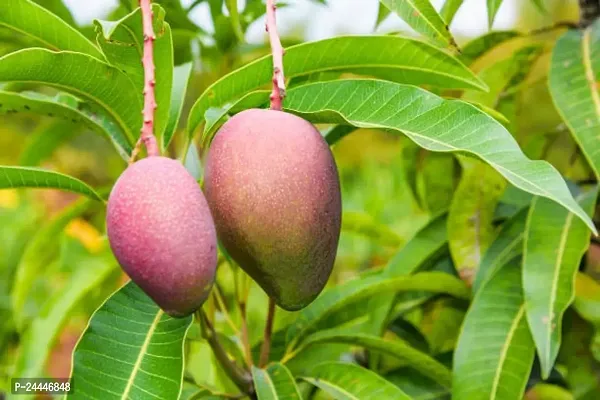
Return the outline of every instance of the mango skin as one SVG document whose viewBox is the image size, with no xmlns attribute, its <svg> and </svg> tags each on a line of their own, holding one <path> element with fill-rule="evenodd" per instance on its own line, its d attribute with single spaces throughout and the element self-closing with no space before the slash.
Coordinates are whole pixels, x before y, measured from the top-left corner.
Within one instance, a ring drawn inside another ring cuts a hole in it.
<svg viewBox="0 0 600 400">
<path fill-rule="evenodd" d="M 336 165 L 328 145 L 313 125 L 299 117 L 281 111 L 250 109 L 237 114 L 226 122 L 217 133 L 210 147 L 205 166 L 205 193 L 214 218 L 219 239 L 232 258 L 246 271 L 281 308 L 291 311 L 302 309 L 314 300 L 325 286 L 334 265 L 341 225 L 341 199 L 339 178 Z"/>
<path fill-rule="evenodd" d="M 183 317 L 192 313 L 201 306 L 208 296 L 215 278 L 217 258 L 217 243 L 215 227 L 205 198 L 197 182 L 178 161 L 163 157 L 149 157 L 133 163 L 121 175 L 114 186 L 109 197 L 107 209 L 107 232 L 111 248 L 117 260 L 128 275 L 160 308 L 173 317 Z"/>
</svg>

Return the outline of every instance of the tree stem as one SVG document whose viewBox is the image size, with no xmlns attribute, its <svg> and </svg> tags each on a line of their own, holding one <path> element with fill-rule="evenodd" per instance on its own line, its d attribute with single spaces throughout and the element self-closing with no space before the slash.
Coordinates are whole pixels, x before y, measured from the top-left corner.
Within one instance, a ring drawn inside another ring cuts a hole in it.
<svg viewBox="0 0 600 400">
<path fill-rule="evenodd" d="M 247 319 L 247 310 L 245 301 L 241 301 L 239 304 L 241 320 L 241 338 L 247 365 L 251 366 L 254 364 L 252 356 L 249 338 L 248 332 Z"/>
<path fill-rule="evenodd" d="M 250 394 L 254 392 L 252 377 L 248 372 L 238 366 L 233 359 L 231 360 L 219 341 L 215 329 L 203 310 L 198 310 L 196 313 L 196 317 L 200 324 L 202 335 L 207 341 L 211 347 L 216 358 L 219 362 L 228 376 L 236 385 L 241 390 L 245 393 Z"/>
<path fill-rule="evenodd" d="M 140 0 L 140 5 L 142 16 L 144 42 L 143 49 L 142 63 L 144 71 L 144 86 L 143 93 L 144 97 L 143 120 L 140 136 L 131 154 L 130 163 L 134 162 L 139 152 L 142 143 L 145 145 L 148 156 L 155 156 L 160 155 L 154 134 L 154 113 L 157 106 L 155 96 L 155 66 L 153 60 L 153 43 L 156 38 L 154 33 L 152 24 L 153 14 L 151 7 L 151 0 Z"/>
<path fill-rule="evenodd" d="M 266 29 L 269 35 L 270 44 L 273 57 L 273 90 L 270 97 L 270 108 L 274 110 L 281 110 L 283 98 L 285 97 L 285 83 L 283 61 L 284 50 L 279 37 L 276 24 L 276 9 L 275 0 L 266 0 Z"/>
<path fill-rule="evenodd" d="M 584 28 L 588 26 L 594 22 L 600 15 L 600 0 L 579 0 L 580 14 L 580 21 L 579 25 Z"/>
<path fill-rule="evenodd" d="M 263 342 L 261 348 L 260 358 L 259 363 L 259 367 L 263 368 L 267 364 L 269 360 L 269 356 L 270 352 L 272 335 L 274 321 L 275 311 L 276 309 L 274 300 L 271 298 L 269 298 L 268 311 L 264 332 L 263 338 Z"/>
</svg>

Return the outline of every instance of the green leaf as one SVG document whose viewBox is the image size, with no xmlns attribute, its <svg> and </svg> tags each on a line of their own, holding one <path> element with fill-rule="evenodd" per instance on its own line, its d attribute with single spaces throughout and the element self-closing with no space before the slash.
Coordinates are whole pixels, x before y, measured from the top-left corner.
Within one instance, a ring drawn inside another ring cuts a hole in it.
<svg viewBox="0 0 600 400">
<path fill-rule="evenodd" d="M 528 322 L 537 350 L 541 365 L 543 379 L 547 379 L 555 362 L 561 342 L 562 322 L 563 314 L 574 299 L 574 282 L 581 258 L 588 247 L 590 234 L 585 225 L 572 214 L 546 199 L 535 198 L 529 211 L 524 242 L 523 263 L 523 288 Z M 594 189 L 578 196 L 579 202 L 586 211 L 593 212 L 598 191 Z"/>
<path fill-rule="evenodd" d="M 477 160 L 465 158 L 460 158 L 463 174 L 457 189 L 452 199 L 448 219 L 448 236 L 451 255 L 460 276 L 469 282 L 473 281 L 474 276 L 484 254 L 494 239 L 496 233 L 493 221 L 496 207 L 506 185 L 505 179 L 493 168 Z"/>
<path fill-rule="evenodd" d="M 183 377 L 183 356 L 184 338 L 193 318 L 189 316 L 185 318 L 171 318 L 166 314 L 131 281 L 109 298 L 93 315 L 86 330 L 76 346 L 73 356 L 73 367 L 71 377 L 78 387 L 66 398 L 71 399 L 106 399 L 147 398 L 177 399 L 181 392 Z"/>
<path fill-rule="evenodd" d="M 68 7 L 64 4 L 62 0 L 33 0 L 35 3 L 40 5 L 72 26 L 77 28 L 77 25 Z"/>
<path fill-rule="evenodd" d="M 480 36 L 464 45 L 461 52 L 460 58 L 467 66 L 485 53 L 494 47 L 499 45 L 502 43 L 520 36 L 521 34 L 516 31 L 493 31 L 481 36 Z"/>
<path fill-rule="evenodd" d="M 548 82 L 551 95 L 556 108 L 568 127 L 593 170 L 597 178 L 600 177 L 600 146 L 596 138 L 596 133 L 600 128 L 600 94 L 596 83 L 600 78 L 600 23 L 596 23 L 584 30 L 570 30 L 558 39 L 553 50 Z"/>
<path fill-rule="evenodd" d="M 138 93 L 142 93 L 144 86 L 144 75 L 143 66 L 140 61 L 143 55 L 143 37 L 141 12 L 139 8 L 120 20 L 113 22 L 96 20 L 95 25 L 98 33 L 97 42 L 105 55 L 108 62 L 127 74 L 134 84 Z M 156 38 L 153 43 L 153 48 L 155 72 L 155 95 L 157 106 L 155 113 L 155 124 L 154 131 L 157 139 L 161 140 L 169 118 L 171 103 L 171 93 L 173 81 L 173 45 L 170 26 L 164 21 L 165 11 L 155 3 L 152 7 L 153 15 L 153 25 Z"/>
<path fill-rule="evenodd" d="M 76 132 L 74 126 L 68 127 L 68 124 L 74 125 L 79 124 L 95 133 L 104 136 L 113 143 L 121 156 L 128 159 L 132 149 L 131 145 L 121 129 L 107 116 L 93 109 L 87 104 L 69 95 L 62 93 L 53 97 L 34 92 L 26 92 L 20 93 L 0 91 L 0 113 L 13 114 L 17 112 L 29 112 L 44 116 L 55 117 L 66 121 L 59 126 L 67 127 L 66 132 Z M 40 137 L 40 141 L 53 140 L 54 139 Z"/>
<path fill-rule="evenodd" d="M 383 246 L 397 247 L 401 245 L 403 241 L 399 235 L 390 228 L 385 225 L 381 224 L 376 221 L 369 215 L 365 213 L 351 212 L 344 212 L 342 218 L 342 231 L 356 234 L 372 240 L 374 242 Z"/>
<path fill-rule="evenodd" d="M 539 12 L 543 14 L 548 15 L 548 12 L 543 0 L 531 0 L 531 3 L 537 8 Z"/>
<path fill-rule="evenodd" d="M 415 85 L 426 84 L 450 88 L 468 88 L 485 90 L 486 86 L 468 69 L 463 64 L 444 52 L 417 40 L 392 36 L 352 36 L 334 38 L 288 47 L 284 59 L 284 66 L 287 78 L 306 75 L 316 72 L 336 70 L 366 74 L 395 81 L 408 82 Z M 188 121 L 188 130 L 190 137 L 195 133 L 204 119 L 205 112 L 212 107 L 221 108 L 250 92 L 270 84 L 272 79 L 272 59 L 269 54 L 225 76 L 213 84 L 201 95 L 192 108 Z"/>
<path fill-rule="evenodd" d="M 435 216 L 404 245 L 392 258 L 386 266 L 383 272 L 383 276 L 390 277 L 395 277 L 412 274 L 425 267 L 445 250 L 447 243 L 447 231 L 446 227 L 447 217 L 447 213 L 443 212 Z M 371 311 L 369 314 L 369 325 L 372 327 L 370 332 L 379 336 L 384 333 L 389 317 L 394 305 L 394 301 L 396 297 L 394 293 L 389 294 L 376 296 L 368 300 L 368 306 Z"/>
<path fill-rule="evenodd" d="M 12 53 L 0 58 L 0 81 L 7 82 L 25 82 L 53 86 L 91 100 L 108 112 L 118 125 L 124 132 L 130 143 L 133 143 L 142 124 L 142 95 L 126 74 L 115 68 L 90 56 L 79 53 L 65 52 L 58 53 L 42 49 L 26 49 Z"/>
<path fill-rule="evenodd" d="M 23 166 L 37 166 L 51 156 L 58 147 L 72 139 L 80 130 L 73 126 L 72 122 L 58 120 L 54 120 L 48 123 L 42 123 L 36 127 L 34 131 L 29 135 L 26 146 L 21 152 L 19 164 Z"/>
<path fill-rule="evenodd" d="M 64 289 L 56 293 L 53 297 L 49 298 L 40 314 L 33 321 L 22 337 L 19 355 L 14 376 L 31 378 L 43 376 L 45 363 L 63 326 L 68 320 L 73 310 L 118 267 L 105 241 L 104 251 L 99 254 L 92 254 L 85 252 L 76 259 L 82 264 L 77 266 L 74 273 L 64 285 Z"/>
<path fill-rule="evenodd" d="M 376 28 L 389 16 L 391 12 L 390 9 L 383 5 L 384 4 L 379 3 L 378 9 L 378 13 L 376 22 L 375 27 Z"/>
<path fill-rule="evenodd" d="M 335 144 L 348 135 L 358 129 L 357 128 L 349 125 L 336 125 L 323 134 L 324 137 L 327 143 L 331 146 Z"/>
<path fill-rule="evenodd" d="M 163 151 L 168 147 L 178 126 L 186 96 L 187 86 L 192 73 L 193 67 L 192 61 L 175 67 L 173 73 L 173 82 L 171 96 L 171 101 L 168 122 L 163 135 L 162 146 Z"/>
<path fill-rule="evenodd" d="M 462 5 L 464 0 L 445 0 L 445 1 L 440 11 L 440 15 L 447 25 L 450 26 L 457 12 Z"/>
<path fill-rule="evenodd" d="M 398 388 L 377 374 L 369 370 L 354 364 L 332 362 L 320 364 L 313 368 L 310 373 L 301 378 L 319 388 L 337 400 L 382 400 L 380 399 L 411 400 L 408 396 Z"/>
<path fill-rule="evenodd" d="M 389 381 L 397 386 L 414 400 L 450 400 L 450 390 L 425 377 L 413 370 L 407 367 L 404 367 L 385 374 L 384 377 Z"/>
<path fill-rule="evenodd" d="M 525 76 L 532 64 L 538 58 L 543 48 L 539 45 L 533 45 L 521 48 L 515 52 L 512 56 L 485 67 L 479 72 L 478 76 L 488 85 L 489 89 L 487 92 L 471 91 L 465 91 L 462 98 L 467 101 L 474 102 L 493 108 L 497 107 L 504 91 L 509 88 L 513 80 L 521 76 Z"/>
<path fill-rule="evenodd" d="M 90 200 L 84 198 L 63 210 L 57 215 L 40 227 L 33 237 L 31 237 L 21 257 L 17 267 L 11 294 L 13 317 L 18 330 L 22 332 L 28 319 L 32 313 L 26 309 L 26 303 L 36 280 L 41 275 L 43 276 L 44 268 L 57 255 L 58 239 L 60 235 L 69 222 L 83 214 L 90 206 Z"/>
<path fill-rule="evenodd" d="M 446 225 L 448 216 L 447 212 L 443 212 L 435 216 L 405 244 L 391 260 L 386 267 L 386 274 L 389 276 L 406 275 L 416 272 L 418 268 L 423 266 L 426 261 L 431 259 L 440 254 L 448 242 Z"/>
<path fill-rule="evenodd" d="M 380 0 L 385 6 L 397 14 L 409 25 L 416 31 L 422 34 L 434 42 L 447 47 L 454 48 L 458 48 L 449 30 L 447 25 L 433 7 L 429 0 Z"/>
<path fill-rule="evenodd" d="M 233 114 L 251 108 L 257 108 L 269 103 L 270 90 L 261 90 L 248 93 L 234 103 L 229 103 L 220 108 L 212 107 L 205 111 L 204 118 L 206 122 L 204 129 L 203 136 L 205 138 L 212 138 L 217 130 L 226 119 L 226 118 L 229 113 Z"/>
<path fill-rule="evenodd" d="M 572 197 L 561 175 L 547 162 L 529 160 L 522 152 L 511 134 L 499 123 L 473 106 L 457 100 L 445 100 L 417 87 L 375 80 L 355 79 L 310 84 L 289 90 L 286 100 L 285 109 L 315 123 L 343 123 L 365 128 L 388 129 L 403 133 L 420 146 L 431 151 L 468 153 L 477 157 L 489 164 L 515 186 L 530 193 L 550 198 L 576 214 L 596 233 L 593 222 Z"/>
<path fill-rule="evenodd" d="M 577 311 L 582 317 L 596 325 L 600 325 L 600 284 L 595 279 L 584 273 L 579 272 L 576 274 L 575 287 L 575 297 L 574 306 Z"/>
<path fill-rule="evenodd" d="M 451 371 L 442 364 L 428 355 L 412 347 L 404 341 L 399 339 L 391 340 L 384 339 L 374 336 L 358 333 L 359 334 L 348 333 L 342 330 L 324 330 L 307 337 L 303 342 L 302 345 L 295 353 L 295 355 L 311 345 L 326 343 L 343 343 L 355 346 L 363 347 L 369 350 L 394 357 L 406 362 L 409 366 L 422 374 L 447 387 L 451 387 L 452 379 Z"/>
<path fill-rule="evenodd" d="M 527 208 L 522 209 L 509 220 L 503 224 L 502 228 L 484 255 L 475 276 L 473 283 L 473 292 L 477 293 L 482 285 L 500 269 L 504 265 L 511 260 L 522 253 L 523 249 L 522 244 L 528 212 Z"/>
<path fill-rule="evenodd" d="M 362 299 L 367 299 L 375 294 L 380 295 L 387 293 L 394 293 L 412 291 L 425 291 L 435 293 L 445 293 L 459 298 L 468 299 L 470 294 L 462 281 L 448 274 L 440 272 L 424 272 L 413 275 L 388 278 L 376 275 L 364 277 L 357 281 L 350 282 L 325 291 L 312 303 L 298 313 L 297 317 L 288 329 L 286 336 L 291 348 L 313 329 L 317 323 L 328 317 L 345 306 Z"/>
<path fill-rule="evenodd" d="M 92 188 L 83 182 L 67 175 L 38 168 L 26 167 L 0 166 L 0 189 L 13 188 L 47 188 L 64 190 L 83 195 L 91 199 L 96 200 L 103 201 L 102 197 Z"/>
<path fill-rule="evenodd" d="M 61 50 L 66 50 L 84 53 L 100 59 L 105 59 L 97 47 L 78 31 L 55 15 L 35 3 L 28 0 L 5 0 L 0 8 L 0 25 L 8 28 L 15 32 L 25 35 L 36 42 L 40 45 L 56 51 Z"/>
<path fill-rule="evenodd" d="M 277 400 L 281 399 L 290 400 L 301 400 L 302 398 L 291 373 L 283 364 L 277 363 L 272 363 L 265 369 L 259 369 L 253 366 L 252 371 L 253 379 L 256 392 L 259 400 Z"/>
<path fill-rule="evenodd" d="M 487 0 L 488 22 L 488 27 L 491 31 L 494 20 L 503 0 Z"/>
<path fill-rule="evenodd" d="M 522 398 L 534 358 L 534 345 L 526 321 L 524 300 L 521 289 L 521 273 L 518 262 L 512 261 L 501 268 L 491 279 L 487 281 L 476 295 L 466 316 L 454 355 L 452 395 L 454 400 L 512 400 Z"/>
</svg>

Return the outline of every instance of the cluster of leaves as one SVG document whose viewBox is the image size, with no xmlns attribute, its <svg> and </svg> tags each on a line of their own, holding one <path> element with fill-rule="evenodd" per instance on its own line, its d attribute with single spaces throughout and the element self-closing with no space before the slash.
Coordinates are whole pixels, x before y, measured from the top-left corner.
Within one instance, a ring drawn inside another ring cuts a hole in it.
<svg viewBox="0 0 600 400">
<path fill-rule="evenodd" d="M 421 208 L 431 215 L 427 224 L 402 246 L 390 228 L 344 213 L 344 228 L 396 249 L 383 268 L 368 270 L 354 279 L 326 289 L 314 303 L 296 314 L 280 314 L 272 340 L 269 365 L 256 367 L 261 341 L 248 338 L 246 309 L 252 282 L 223 255 L 214 295 L 205 306 L 209 319 L 201 330 L 190 318 L 170 319 L 131 282 L 120 288 L 95 311 L 74 352 L 72 375 L 76 389 L 69 398 L 120 398 L 203 399 L 237 397 L 241 388 L 262 400 L 283 398 L 390 399 L 520 399 L 526 390 L 556 398 L 594 399 L 600 396 L 595 328 L 600 322 L 597 310 L 599 288 L 582 257 L 591 246 L 600 158 L 594 133 L 600 126 L 600 96 L 597 90 L 600 24 L 526 34 L 514 31 L 491 32 L 464 45 L 459 49 L 448 28 L 462 1 L 447 0 L 439 14 L 428 1 L 381 1 L 380 19 L 393 11 L 424 37 L 420 40 L 390 34 L 338 37 L 287 47 L 283 64 L 290 84 L 283 108 L 323 127 L 323 135 L 331 146 L 360 129 L 381 130 L 411 139 L 404 152 L 407 180 Z M 41 7 L 31 0 L 6 0 L 0 11 L 0 25 L 15 34 L 0 60 L 0 113 L 32 113 L 57 118 L 62 129 L 45 131 L 31 141 L 21 166 L 0 166 L 0 188 L 55 188 L 85 196 L 44 225 L 29 241 L 10 281 L 10 309 L 0 332 L 18 331 L 21 343 L 12 376 L 41 376 L 50 349 L 71 311 L 118 269 L 104 240 L 92 249 L 80 249 L 69 282 L 39 309 L 29 304 L 36 291 L 36 279 L 56 252 L 56 237 L 74 219 L 103 204 L 107 190 L 96 189 L 76 178 L 34 166 L 69 136 L 61 132 L 83 128 L 103 136 L 126 161 L 138 136 L 142 110 L 141 17 L 134 1 L 123 0 L 110 21 L 95 21 L 94 27 L 78 28 L 60 1 Z M 267 105 L 273 65 L 268 55 L 256 59 L 216 80 L 193 102 L 184 129 L 178 131 L 194 62 L 199 62 L 195 46 L 218 61 L 240 51 L 248 25 L 263 15 L 264 3 L 252 0 L 240 11 L 234 1 L 208 0 L 216 32 L 208 34 L 192 22 L 179 0 L 155 2 L 156 132 L 162 151 L 177 153 L 198 179 L 202 180 L 195 140 L 206 150 L 219 126 L 233 113 Z M 490 27 L 502 1 L 488 1 Z M 232 381 L 232 368 L 247 381 L 247 386 Z M 545 105 L 552 117 L 529 115 Z"/>
</svg>

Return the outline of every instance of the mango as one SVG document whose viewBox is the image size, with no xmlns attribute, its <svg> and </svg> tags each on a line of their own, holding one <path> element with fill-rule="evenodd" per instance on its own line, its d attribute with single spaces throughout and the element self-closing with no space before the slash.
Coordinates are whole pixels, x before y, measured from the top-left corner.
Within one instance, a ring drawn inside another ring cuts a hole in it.
<svg viewBox="0 0 600 400">
<path fill-rule="evenodd" d="M 184 317 L 198 309 L 207 298 L 215 278 L 217 258 L 217 239 L 213 220 L 205 198 L 197 182 L 177 160 L 156 156 L 143 159 L 130 165 L 117 180 L 110 194 L 107 209 L 107 232 L 110 245 L 117 260 L 128 275 L 160 308 L 173 317 Z"/>
<path fill-rule="evenodd" d="M 249 109 L 234 116 L 225 123 L 216 134 L 209 149 L 205 165 L 205 194 L 215 222 L 219 239 L 228 253 L 262 288 L 281 308 L 292 311 L 302 309 L 312 302 L 325 287 L 334 265 L 341 226 L 341 197 L 338 171 L 329 147 L 317 129 L 304 119 L 282 111 L 255 109 Z"/>
</svg>

